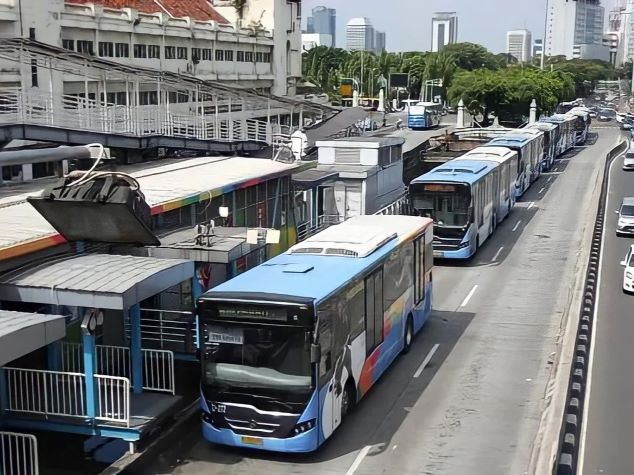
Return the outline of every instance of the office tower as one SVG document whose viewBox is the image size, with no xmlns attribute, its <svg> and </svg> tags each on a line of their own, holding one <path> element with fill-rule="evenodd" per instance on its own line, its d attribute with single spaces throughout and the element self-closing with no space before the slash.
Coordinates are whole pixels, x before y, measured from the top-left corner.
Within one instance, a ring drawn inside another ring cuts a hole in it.
<svg viewBox="0 0 634 475">
<path fill-rule="evenodd" d="M 522 29 L 523 30 L 513 30 L 507 32 L 507 45 L 506 52 L 516 58 L 519 62 L 524 63 L 530 61 L 532 52 L 531 50 L 532 42 L 532 36 L 530 31 Z"/>
<path fill-rule="evenodd" d="M 351 51 L 357 50 L 368 51 L 374 51 L 375 35 L 375 31 L 370 20 L 364 17 L 350 19 L 346 27 L 346 48 Z"/>
<path fill-rule="evenodd" d="M 436 12 L 432 18 L 432 52 L 436 52 L 441 51 L 446 45 L 457 43 L 458 33 L 458 18 L 455 12 Z"/>
<path fill-rule="evenodd" d="M 332 39 L 332 46 L 336 46 L 336 11 L 335 9 L 319 6 L 312 9 L 312 16 L 307 17 L 307 28 L 306 33 L 311 34 L 330 35 Z"/>
<path fill-rule="evenodd" d="M 545 45 L 546 55 L 551 56 L 563 55 L 569 59 L 573 58 L 575 50 L 579 50 L 581 45 L 602 45 L 605 12 L 600 0 L 547 0 L 547 12 Z"/>
</svg>

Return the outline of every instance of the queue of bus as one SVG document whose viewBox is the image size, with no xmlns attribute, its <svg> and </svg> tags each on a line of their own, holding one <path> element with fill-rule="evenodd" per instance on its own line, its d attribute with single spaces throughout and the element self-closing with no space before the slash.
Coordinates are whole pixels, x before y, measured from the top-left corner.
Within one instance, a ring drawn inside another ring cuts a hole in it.
<svg viewBox="0 0 634 475">
<path fill-rule="evenodd" d="M 411 203 L 421 216 L 367 215 L 352 217 L 293 246 L 288 251 L 208 291 L 197 302 L 198 330 L 202 371 L 200 395 L 204 439 L 217 444 L 282 452 L 312 452 L 325 442 L 398 356 L 409 351 L 415 334 L 421 330 L 431 314 L 433 257 L 469 258 L 511 212 L 517 201 L 543 170 L 549 170 L 555 158 L 586 139 L 588 133 L 580 134 L 578 119 L 584 114 L 549 117 L 524 129 L 515 129 L 414 180 L 409 188 Z"/>
<path fill-rule="evenodd" d="M 449 259 L 467 259 L 473 256 L 484 242 L 493 234 L 499 224 L 510 212 L 516 202 L 539 177 L 542 172 L 550 170 L 556 157 L 565 153 L 576 145 L 584 145 L 587 139 L 591 121 L 588 108 L 576 107 L 565 113 L 543 118 L 525 128 L 509 130 L 506 134 L 493 139 L 488 143 L 442 165 L 412 181 L 409 186 L 410 205 L 417 215 L 434 219 L 434 257 Z"/>
</svg>

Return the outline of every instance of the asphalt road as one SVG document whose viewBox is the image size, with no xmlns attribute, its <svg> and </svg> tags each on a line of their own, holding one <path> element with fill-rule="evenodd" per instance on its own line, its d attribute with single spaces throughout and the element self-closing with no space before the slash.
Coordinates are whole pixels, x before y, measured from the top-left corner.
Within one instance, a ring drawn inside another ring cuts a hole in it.
<svg viewBox="0 0 634 475">
<path fill-rule="evenodd" d="M 632 377 L 634 358 L 634 297 L 622 293 L 623 268 L 619 264 L 624 257 L 630 244 L 634 244 L 634 239 L 616 237 L 615 233 L 618 216 L 613 212 L 620 206 L 621 199 L 625 196 L 634 196 L 634 174 L 621 169 L 623 157 L 615 159 L 610 170 L 609 190 L 606 213 L 595 320 L 595 325 L 590 360 L 590 377 L 587 388 L 584 423 L 581 441 L 582 454 L 579 473 L 586 474 L 612 474 L 617 475 L 634 473 L 634 458 L 631 453 L 634 423 L 634 381 Z"/>
<path fill-rule="evenodd" d="M 595 175 L 606 153 L 616 144 L 619 133 L 616 129 L 600 130 L 596 145 L 578 148 L 556 163 L 555 169 L 538 180 L 472 262 L 462 265 L 439 263 L 434 272 L 434 313 L 409 354 L 399 358 L 353 413 L 317 453 L 305 455 L 271 454 L 209 445 L 201 439 L 199 422 L 193 423 L 188 437 L 182 438 L 142 473 L 152 474 L 199 474 L 248 475 L 285 473 L 304 474 L 469 474 L 502 475 L 527 473 L 533 445 L 538 431 L 558 335 L 569 305 L 575 274 L 581 266 L 578 257 L 583 244 L 582 229 L 593 224 L 594 212 L 589 205 Z M 431 353 L 429 364 L 421 370 L 421 365 Z"/>
</svg>

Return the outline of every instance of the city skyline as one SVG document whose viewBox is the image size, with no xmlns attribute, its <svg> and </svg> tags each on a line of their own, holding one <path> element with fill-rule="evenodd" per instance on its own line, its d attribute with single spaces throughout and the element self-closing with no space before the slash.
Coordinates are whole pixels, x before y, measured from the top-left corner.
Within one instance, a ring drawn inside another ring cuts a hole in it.
<svg viewBox="0 0 634 475">
<path fill-rule="evenodd" d="M 420 6 L 420 0 L 397 0 L 398 8 L 385 9 L 383 0 L 349 0 L 345 2 L 338 0 L 303 0 L 304 24 L 312 9 L 318 5 L 337 9 L 337 47 L 345 48 L 345 26 L 352 17 L 365 16 L 371 20 L 375 28 L 387 34 L 387 51 L 431 51 L 431 18 L 436 11 L 455 11 L 460 21 L 458 41 L 478 43 L 495 53 L 506 52 L 506 32 L 510 30 L 527 29 L 532 31 L 534 39 L 544 37 L 544 31 L 547 0 L 537 0 L 533 2 L 526 2 L 522 0 L 488 0 L 485 8 L 474 10 L 472 0 L 427 0 L 424 7 Z M 616 5 L 616 0 L 605 0 L 601 2 L 607 12 Z M 493 14 L 497 21 L 492 23 Z"/>
</svg>

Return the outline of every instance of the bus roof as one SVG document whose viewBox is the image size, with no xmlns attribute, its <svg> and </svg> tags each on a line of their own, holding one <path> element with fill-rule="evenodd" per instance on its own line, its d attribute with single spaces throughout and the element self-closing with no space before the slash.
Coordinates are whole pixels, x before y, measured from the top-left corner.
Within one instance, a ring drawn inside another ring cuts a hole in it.
<svg viewBox="0 0 634 475">
<path fill-rule="evenodd" d="M 464 159 L 486 161 L 492 161 L 498 163 L 502 163 L 512 158 L 517 155 L 517 152 L 505 147 L 500 147 L 491 146 L 487 147 L 478 147 L 468 152 L 459 159 Z"/>
<path fill-rule="evenodd" d="M 536 136 L 529 134 L 507 134 L 507 135 L 500 137 L 495 138 L 483 146 L 488 146 L 517 147 L 522 146 L 535 139 Z"/>
<path fill-rule="evenodd" d="M 412 183 L 447 182 L 451 182 L 472 184 L 478 181 L 498 166 L 490 161 L 464 160 L 458 158 L 448 162 L 413 180 Z"/>
<path fill-rule="evenodd" d="M 273 297 L 292 297 L 313 299 L 317 304 L 361 274 L 369 270 L 379 261 L 390 253 L 395 247 L 421 233 L 433 225 L 432 219 L 409 216 L 374 215 L 352 217 L 341 224 L 331 227 L 294 246 L 286 252 L 214 288 L 203 295 L 202 299 L 227 298 L 231 295 L 244 296 L 248 294 L 267 295 Z"/>
<path fill-rule="evenodd" d="M 557 128 L 557 125 L 553 123 L 549 122 L 540 121 L 529 125 L 528 127 L 544 131 L 551 131 Z"/>
<path fill-rule="evenodd" d="M 542 119 L 543 122 L 560 123 L 561 123 L 569 121 L 576 120 L 576 118 L 568 115 L 566 114 L 555 114 L 555 115 Z"/>
</svg>

